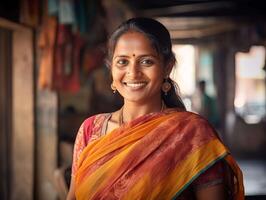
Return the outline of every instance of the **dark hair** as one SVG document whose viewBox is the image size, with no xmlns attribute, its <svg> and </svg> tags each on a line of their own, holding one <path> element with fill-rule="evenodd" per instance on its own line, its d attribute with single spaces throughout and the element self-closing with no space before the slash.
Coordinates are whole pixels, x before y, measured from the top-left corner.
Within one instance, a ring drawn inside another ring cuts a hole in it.
<svg viewBox="0 0 266 200">
<path fill-rule="evenodd" d="M 118 39 L 124 34 L 131 31 L 134 32 L 138 32 L 144 34 L 151 42 L 151 43 L 156 50 L 159 55 L 162 55 L 165 66 L 171 62 L 174 64 L 176 61 L 174 53 L 172 51 L 172 45 L 170 35 L 166 27 L 159 22 L 153 19 L 149 18 L 144 18 L 138 17 L 140 18 L 133 18 L 128 20 L 123 23 L 114 31 L 109 40 L 108 49 L 107 61 L 107 65 L 110 66 L 112 61 L 113 55 Z M 177 84 L 172 80 L 169 77 L 168 80 L 172 86 L 170 90 L 166 96 L 162 91 L 162 98 L 167 107 L 177 107 L 185 109 L 185 107 L 179 95 L 178 94 L 179 92 Z"/>
<path fill-rule="evenodd" d="M 205 85 L 206 83 L 206 81 L 204 80 L 200 80 L 199 79 L 198 84 L 202 84 Z"/>
</svg>

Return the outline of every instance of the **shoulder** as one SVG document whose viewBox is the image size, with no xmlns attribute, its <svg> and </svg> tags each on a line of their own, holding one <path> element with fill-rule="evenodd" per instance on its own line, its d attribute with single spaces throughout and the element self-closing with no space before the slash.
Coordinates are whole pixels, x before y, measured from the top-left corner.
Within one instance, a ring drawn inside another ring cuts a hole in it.
<svg viewBox="0 0 266 200">
<path fill-rule="evenodd" d="M 101 133 L 101 131 L 103 124 L 107 118 L 112 114 L 110 113 L 102 113 L 94 115 L 90 117 L 89 117 L 83 121 L 82 126 L 81 124 L 83 131 L 83 136 L 85 140 L 87 142 L 95 136 L 96 137 L 100 137 Z"/>
<path fill-rule="evenodd" d="M 204 126 L 211 128 L 213 128 L 209 121 L 203 116 L 193 112 L 187 111 L 185 111 L 184 115 L 188 116 L 186 117 L 187 121 L 191 123 L 192 124 L 199 126 L 203 126 L 206 127 Z"/>
<path fill-rule="evenodd" d="M 89 117 L 84 120 L 82 124 L 85 127 L 83 128 L 88 127 L 89 127 L 94 125 L 98 123 L 100 123 L 98 122 L 107 118 L 107 117 L 111 115 L 111 113 L 99 113 L 101 114 L 97 114 Z"/>
<path fill-rule="evenodd" d="M 85 129 L 87 128 L 91 128 L 89 127 L 100 125 L 99 123 L 107 118 L 112 114 L 110 113 L 98 113 L 100 114 L 93 115 L 85 119 L 82 124 Z"/>
<path fill-rule="evenodd" d="M 176 113 L 174 118 L 175 124 L 184 128 L 184 129 L 191 130 L 193 130 L 191 129 L 204 132 L 206 131 L 215 133 L 216 132 L 212 125 L 209 123 L 207 119 L 200 115 L 196 113 L 188 111 L 177 111 L 174 113 Z"/>
<path fill-rule="evenodd" d="M 196 113 L 189 111 L 180 111 L 178 110 L 173 112 L 176 114 L 176 119 L 180 121 L 181 122 L 197 122 L 203 124 L 208 124 L 208 123 L 207 119 L 200 115 Z"/>
</svg>

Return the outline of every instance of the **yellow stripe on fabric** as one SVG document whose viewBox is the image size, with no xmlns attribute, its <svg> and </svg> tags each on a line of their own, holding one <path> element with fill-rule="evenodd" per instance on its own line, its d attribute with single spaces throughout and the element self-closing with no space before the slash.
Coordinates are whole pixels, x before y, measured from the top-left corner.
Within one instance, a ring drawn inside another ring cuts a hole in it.
<svg viewBox="0 0 266 200">
<path fill-rule="evenodd" d="M 186 189 L 187 189 L 188 186 L 197 178 L 203 173 L 216 163 L 222 159 L 226 158 L 224 157 L 228 155 L 226 152 L 225 154 L 221 155 L 221 156 L 214 160 L 208 165 L 203 169 L 196 174 L 190 181 L 183 186 L 181 190 L 178 191 L 172 199 L 174 200 L 175 199 Z"/>
<path fill-rule="evenodd" d="M 226 149 L 222 143 L 218 139 L 214 139 L 205 145 L 199 148 L 194 152 L 187 156 L 187 158 L 180 163 L 165 179 L 161 181 L 161 183 L 157 185 L 151 193 L 149 199 L 155 199 L 159 196 L 161 198 L 165 200 L 172 199 L 175 195 L 177 193 L 183 189 L 190 180 L 204 169 L 208 165 L 213 161 L 227 153 Z M 196 165 L 193 163 L 197 163 L 197 166 L 193 169 L 190 167 Z M 132 192 L 136 190 L 135 188 L 132 188 Z"/>
<path fill-rule="evenodd" d="M 147 191 L 147 188 L 152 190 L 153 186 L 147 187 L 147 183 L 151 183 L 151 181 L 152 177 L 148 175 L 150 174 L 146 174 L 142 176 L 140 181 L 138 181 L 122 199 L 123 200 L 149 200 L 150 198 L 151 191 Z M 162 199 L 164 199 L 163 197 Z"/>
<path fill-rule="evenodd" d="M 170 199 L 190 181 L 195 176 L 198 174 L 212 162 L 218 158 L 222 156 L 227 153 L 226 149 L 222 143 L 217 139 L 215 139 L 204 145 L 198 149 L 194 152 L 193 152 L 179 165 L 177 167 L 172 173 L 169 177 L 170 177 L 168 180 L 172 186 L 172 190 L 167 194 L 169 194 L 166 199 Z M 196 167 L 192 169 L 191 168 L 190 166 L 194 166 L 194 164 L 192 163 L 197 163 Z M 177 179 L 177 177 L 181 177 Z"/>
<path fill-rule="evenodd" d="M 111 180 L 109 180 L 116 171 L 123 161 L 124 157 L 126 157 L 128 153 L 131 149 L 133 147 L 129 147 L 117 156 L 107 162 L 94 171 L 94 173 L 92 174 L 80 184 L 79 189 L 76 193 L 76 198 L 80 200 L 84 200 L 91 199 L 99 190 L 100 192 L 102 188 L 106 186 L 106 184 Z"/>
</svg>

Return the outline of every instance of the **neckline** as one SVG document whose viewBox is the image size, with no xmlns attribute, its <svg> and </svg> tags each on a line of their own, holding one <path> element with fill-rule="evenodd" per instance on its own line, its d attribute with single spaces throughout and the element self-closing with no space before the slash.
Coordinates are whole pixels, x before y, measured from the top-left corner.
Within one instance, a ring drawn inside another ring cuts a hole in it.
<svg viewBox="0 0 266 200">
<path fill-rule="evenodd" d="M 112 113 L 106 113 L 105 115 L 106 117 L 103 122 L 101 130 L 101 136 L 103 136 L 107 134 L 108 123 L 112 117 L 114 113 L 115 112 L 110 112 Z M 162 111 L 154 112 L 146 114 L 149 115 L 160 112 L 160 113 L 164 114 L 168 114 L 175 111 L 179 111 L 177 112 L 183 111 L 183 110 L 175 108 L 169 108 L 165 107 Z M 121 125 L 122 126 L 128 123 L 128 122 L 125 123 Z M 118 129 L 120 127 L 119 125 Z"/>
<path fill-rule="evenodd" d="M 118 121 L 119 127 L 123 125 L 128 123 L 129 122 L 124 122 L 123 117 L 124 119 L 123 115 L 124 107 L 123 105 L 118 112 L 119 112 L 118 115 Z M 163 112 L 166 108 L 167 110 L 167 108 L 163 100 L 161 102 L 161 107 L 160 111 L 157 111 L 145 114 L 146 115 L 154 113 Z"/>
<path fill-rule="evenodd" d="M 108 123 L 112 116 L 112 113 L 107 113 L 106 116 L 105 120 L 103 122 L 101 132 L 101 136 L 103 136 L 107 134 L 106 132 L 108 127 Z"/>
</svg>

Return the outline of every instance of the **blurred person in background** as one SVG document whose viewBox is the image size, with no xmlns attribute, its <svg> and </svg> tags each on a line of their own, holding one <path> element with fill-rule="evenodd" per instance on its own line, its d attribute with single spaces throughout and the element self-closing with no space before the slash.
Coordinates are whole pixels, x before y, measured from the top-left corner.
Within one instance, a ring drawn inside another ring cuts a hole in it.
<svg viewBox="0 0 266 200">
<path fill-rule="evenodd" d="M 98 114 L 90 117 L 83 122 L 77 134 L 74 148 L 71 184 L 67 200 L 112 199 L 192 199 L 207 200 L 244 199 L 244 191 L 241 171 L 231 155 L 207 120 L 196 114 L 186 111 L 183 102 L 177 93 L 175 83 L 168 77 L 176 61 L 172 50 L 172 46 L 169 32 L 160 22 L 147 18 L 132 18 L 120 25 L 110 37 L 108 51 L 107 63 L 110 67 L 113 81 L 111 85 L 112 90 L 119 93 L 123 98 L 123 106 L 115 112 Z"/>
<path fill-rule="evenodd" d="M 219 128 L 219 119 L 216 102 L 215 98 L 214 98 L 207 94 L 206 89 L 206 81 L 204 80 L 200 80 L 198 83 L 199 90 L 200 100 L 199 114 L 204 117 L 217 129 Z"/>
</svg>

